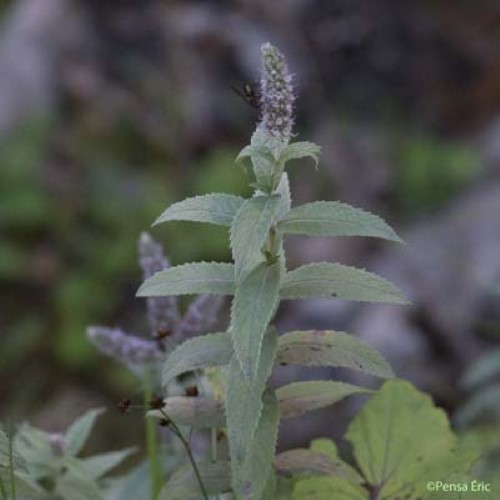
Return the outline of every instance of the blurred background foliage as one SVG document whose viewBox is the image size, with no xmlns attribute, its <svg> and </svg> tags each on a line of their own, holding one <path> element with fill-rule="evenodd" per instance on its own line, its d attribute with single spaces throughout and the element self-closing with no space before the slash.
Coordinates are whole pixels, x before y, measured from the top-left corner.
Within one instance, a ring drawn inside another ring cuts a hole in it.
<svg viewBox="0 0 500 500">
<path fill-rule="evenodd" d="M 231 91 L 231 84 L 258 80 L 258 48 L 263 41 L 272 40 L 288 55 L 298 86 L 297 133 L 303 139 L 317 140 L 324 148 L 320 171 L 313 175 L 308 164 L 294 166 L 291 175 L 297 203 L 319 198 L 338 199 L 381 213 L 409 237 L 409 246 L 395 254 L 388 246 L 356 241 L 318 243 L 295 239 L 289 246 L 292 263 L 319 257 L 381 268 L 407 291 L 416 305 L 388 323 L 363 308 L 371 330 L 358 322 L 360 309 L 341 309 L 321 303 L 286 306 L 280 316 L 284 328 L 292 322 L 317 327 L 332 326 L 358 332 L 386 352 L 398 372 L 430 392 L 452 413 L 467 401 L 467 392 L 456 383 L 471 363 L 499 341 L 500 225 L 496 201 L 500 195 L 500 66 L 498 59 L 500 8 L 497 2 L 376 0 L 176 1 L 3 0 L 0 4 L 0 417 L 28 418 L 57 431 L 89 405 L 110 405 L 136 389 L 134 381 L 117 365 L 99 355 L 84 336 L 87 324 L 100 324 L 144 331 L 142 302 L 133 298 L 140 278 L 136 252 L 137 240 L 167 205 L 186 196 L 214 191 L 249 194 L 247 174 L 233 162 L 255 127 L 256 114 Z M 177 223 L 153 229 L 174 264 L 194 260 L 229 260 L 225 229 Z M 314 419 L 302 439 L 326 432 Z M 118 425 L 109 437 L 131 444 Z M 320 413 L 321 422 L 328 422 L 331 414 Z M 460 223 L 475 230 L 465 234 Z"/>
</svg>

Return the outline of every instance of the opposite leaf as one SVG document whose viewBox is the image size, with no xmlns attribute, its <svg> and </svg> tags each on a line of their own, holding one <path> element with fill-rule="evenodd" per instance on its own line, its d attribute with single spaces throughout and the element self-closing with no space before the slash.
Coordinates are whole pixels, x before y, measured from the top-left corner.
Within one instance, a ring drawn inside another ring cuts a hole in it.
<svg viewBox="0 0 500 500">
<path fill-rule="evenodd" d="M 240 494 L 243 499 L 248 500 L 259 499 L 267 485 L 272 469 L 272 464 L 275 452 L 279 422 L 279 412 L 278 403 L 274 391 L 267 389 L 263 396 L 263 409 L 259 423 L 243 464 L 241 466 L 237 464 L 233 473 L 233 482 L 235 491 Z"/>
<path fill-rule="evenodd" d="M 240 364 L 243 374 L 249 383 L 254 383 L 261 354 L 262 339 L 278 303 L 278 294 L 280 283 L 280 268 L 279 263 L 269 265 L 265 262 L 260 264 L 245 278 L 236 291 L 231 310 L 231 321 L 230 328 L 235 354 Z"/>
<path fill-rule="evenodd" d="M 280 405 L 280 409 L 282 418 L 289 418 L 298 416 L 304 413 L 329 406 L 353 394 L 368 394 L 374 391 L 346 383 L 333 381 L 307 381 L 305 382 L 296 382 L 280 387 L 276 392 Z"/>
<path fill-rule="evenodd" d="M 278 229 L 284 233 L 291 234 L 300 234 L 312 236 L 361 236 L 376 237 L 394 241 L 401 242 L 401 240 L 390 226 L 377 216 L 365 211 L 340 202 L 317 201 L 319 202 L 308 203 L 292 209 L 278 224 Z"/>
<path fill-rule="evenodd" d="M 143 297 L 198 294 L 203 293 L 223 295 L 232 295 L 235 289 L 234 276 L 234 265 L 229 263 L 211 263 L 201 262 L 199 263 L 190 263 L 173 267 L 155 274 L 144 282 L 137 292 L 137 296 Z"/>
<path fill-rule="evenodd" d="M 279 159 L 280 163 L 285 163 L 291 160 L 304 158 L 309 157 L 313 159 L 317 167 L 319 155 L 321 151 L 321 147 L 313 142 L 298 142 L 292 143 L 286 146 L 281 152 Z"/>
<path fill-rule="evenodd" d="M 241 207 L 236 216 L 231 227 L 230 235 L 232 252 L 236 270 L 236 280 L 240 281 L 255 267 L 265 259 L 261 250 L 272 226 L 277 218 L 278 211 L 280 208 L 280 195 L 274 195 L 272 196 L 259 196 L 246 200 Z"/>
<path fill-rule="evenodd" d="M 283 279 L 280 294 L 283 299 L 332 297 L 347 300 L 407 304 L 404 294 L 394 285 L 388 281 L 372 273 L 356 268 L 339 264 L 327 263 L 314 263 L 305 265 L 287 273 Z"/>
<path fill-rule="evenodd" d="M 165 386 L 176 376 L 189 371 L 193 371 L 202 368 L 223 366 L 229 363 L 232 355 L 232 345 L 230 335 L 226 332 L 204 335 L 185 341 L 170 354 L 164 364 L 162 375 L 162 384 Z"/>
<path fill-rule="evenodd" d="M 81 417 L 76 420 L 68 429 L 65 436 L 66 442 L 66 452 L 70 455 L 76 456 L 82 449 L 87 439 L 98 416 L 104 412 L 104 409 L 100 408 L 98 409 L 94 409 L 87 412 Z"/>
<path fill-rule="evenodd" d="M 229 366 L 226 378 L 226 393 L 225 397 L 226 411 L 226 417 L 231 455 L 234 464 L 242 464 L 251 445 L 262 412 L 262 394 L 265 388 L 267 380 L 271 372 L 277 348 L 277 333 L 271 328 L 265 334 L 262 347 L 262 351 L 256 376 L 253 384 L 249 385 L 245 379 L 238 360 L 234 357 Z"/>
<path fill-rule="evenodd" d="M 390 378 L 394 376 L 390 366 L 379 353 L 355 337 L 344 332 L 313 330 L 308 331 L 296 331 L 287 333 L 279 337 L 277 363 L 310 366 L 327 366 L 351 368 L 382 378 Z"/>
<path fill-rule="evenodd" d="M 207 195 L 192 197 L 172 205 L 158 217 L 152 226 L 169 221 L 190 221 L 211 223 L 217 225 L 230 226 L 237 212 L 245 200 L 238 196 L 227 194 L 212 193 Z"/>
<path fill-rule="evenodd" d="M 122 462 L 131 455 L 137 451 L 136 447 L 127 449 L 105 453 L 88 457 L 82 460 L 82 464 L 85 471 L 88 476 L 93 479 L 99 479 Z"/>
</svg>

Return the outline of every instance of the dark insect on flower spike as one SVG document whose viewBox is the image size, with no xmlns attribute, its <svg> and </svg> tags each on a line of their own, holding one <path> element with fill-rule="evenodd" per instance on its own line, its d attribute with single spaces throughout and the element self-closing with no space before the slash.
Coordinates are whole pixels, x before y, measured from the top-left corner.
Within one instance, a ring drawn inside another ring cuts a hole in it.
<svg viewBox="0 0 500 500">
<path fill-rule="evenodd" d="M 260 95 L 260 91 L 255 87 L 247 83 L 245 84 L 235 85 L 231 85 L 231 89 L 245 101 L 249 105 L 253 108 L 260 112 L 260 102 L 261 100 Z"/>
</svg>

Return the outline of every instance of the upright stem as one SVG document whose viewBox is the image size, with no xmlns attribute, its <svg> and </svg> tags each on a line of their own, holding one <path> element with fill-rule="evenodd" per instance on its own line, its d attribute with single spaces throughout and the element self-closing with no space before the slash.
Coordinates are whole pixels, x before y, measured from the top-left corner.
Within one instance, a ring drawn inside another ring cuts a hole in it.
<svg viewBox="0 0 500 500">
<path fill-rule="evenodd" d="M 152 500 L 155 500 L 161 488 L 161 480 L 158 460 L 157 443 L 157 433 L 154 420 L 149 418 L 145 418 L 145 425 L 146 445 L 150 471 L 151 489 L 151 494 Z M 144 385 L 144 408 L 146 413 L 149 409 L 149 403 L 153 397 L 152 378 L 152 367 L 148 366 L 145 368 Z"/>
<path fill-rule="evenodd" d="M 17 499 L 16 492 L 16 488 L 14 472 L 14 468 L 13 445 L 13 437 L 12 426 L 12 422 L 9 418 L 8 440 L 9 444 L 9 466 L 10 472 L 11 488 L 11 492 L 13 500 Z"/>
<path fill-rule="evenodd" d="M 205 500 L 209 500 L 209 497 L 205 487 L 200 473 L 193 455 L 189 444 L 176 424 L 168 415 L 163 409 L 159 409 L 160 412 L 166 420 L 171 428 L 175 434 L 181 441 L 187 453 L 198 482 L 202 493 Z"/>
</svg>

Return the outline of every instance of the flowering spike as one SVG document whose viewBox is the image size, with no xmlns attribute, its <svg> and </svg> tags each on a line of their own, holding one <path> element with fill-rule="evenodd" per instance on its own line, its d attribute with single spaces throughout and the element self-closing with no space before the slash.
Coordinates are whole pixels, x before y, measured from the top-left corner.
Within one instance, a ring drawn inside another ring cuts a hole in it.
<svg viewBox="0 0 500 500">
<path fill-rule="evenodd" d="M 223 302 L 223 298 L 219 296 L 203 294 L 194 299 L 191 303 L 179 326 L 181 336 L 192 336 L 201 334 L 207 332 L 217 321 L 217 316 Z"/>
<path fill-rule="evenodd" d="M 291 137 L 294 120 L 293 119 L 293 106 L 295 98 L 292 83 L 292 75 L 289 73 L 285 57 L 278 49 L 269 43 L 264 43 L 261 48 L 262 75 L 261 82 L 261 118 L 260 127 L 273 136 L 288 144 Z"/>
<path fill-rule="evenodd" d="M 174 329 L 179 319 L 177 304 L 175 297 L 148 297 L 147 302 L 148 316 L 153 338 L 160 332 L 168 331 Z M 162 246 L 151 237 L 148 233 L 144 232 L 140 237 L 138 246 L 139 260 L 140 265 L 143 271 L 144 279 L 146 279 L 158 272 L 169 268 L 170 264 L 166 256 L 164 255 Z"/>
<path fill-rule="evenodd" d="M 110 356 L 127 365 L 143 365 L 147 363 L 159 362 L 165 359 L 165 355 L 157 348 L 156 342 L 139 338 L 125 333 L 121 330 L 97 326 L 87 328 L 87 337 L 95 344 L 99 351 Z"/>
</svg>

